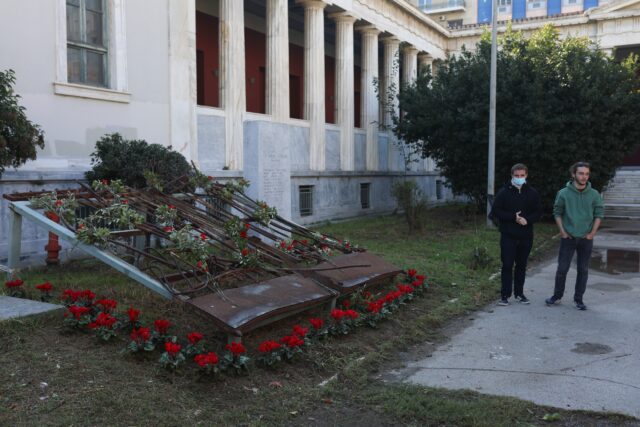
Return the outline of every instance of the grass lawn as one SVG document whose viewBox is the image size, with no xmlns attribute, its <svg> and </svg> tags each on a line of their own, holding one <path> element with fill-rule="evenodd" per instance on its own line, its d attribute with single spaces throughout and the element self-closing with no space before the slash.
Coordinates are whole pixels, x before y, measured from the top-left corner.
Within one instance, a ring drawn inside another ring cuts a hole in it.
<svg viewBox="0 0 640 427">
<path fill-rule="evenodd" d="M 509 398 L 489 397 L 472 392 L 444 390 L 404 385 L 389 385 L 376 379 L 377 374 L 398 364 L 399 354 L 425 341 L 436 343 L 444 339 L 442 326 L 498 298 L 499 279 L 494 277 L 499 265 L 498 232 L 485 229 L 483 216 L 472 215 L 464 205 L 429 209 L 427 227 L 420 233 L 408 233 L 401 216 L 374 217 L 321 226 L 323 232 L 348 238 L 402 268 L 414 268 L 427 275 L 431 285 L 426 294 L 407 305 L 373 329 L 363 326 L 347 336 L 330 338 L 308 348 L 298 358 L 270 369 L 253 367 L 247 375 L 224 374 L 215 379 L 200 377 L 192 364 L 172 374 L 157 365 L 158 352 L 145 358 L 123 353 L 129 338 L 124 335 L 103 345 L 93 335 L 65 330 L 60 313 L 0 323 L 0 425 L 351 425 L 476 425 L 480 426 L 545 425 L 631 425 L 635 421 L 616 415 L 560 411 Z M 143 324 L 163 316 L 173 322 L 171 332 L 183 338 L 193 329 L 205 334 L 207 348 L 221 353 L 225 338 L 206 320 L 176 303 L 167 301 L 93 260 L 71 262 L 61 268 L 31 269 L 20 276 L 31 286 L 48 280 L 57 288 L 89 288 L 101 296 L 116 299 L 122 312 L 131 306 L 141 309 Z M 261 341 L 287 335 L 293 325 L 319 313 L 308 313 L 256 331 L 243 341 L 253 353 Z M 554 225 L 538 224 L 533 259 L 545 255 L 553 246 Z M 560 419 L 553 422 L 541 421 L 546 414 L 558 412 Z"/>
</svg>

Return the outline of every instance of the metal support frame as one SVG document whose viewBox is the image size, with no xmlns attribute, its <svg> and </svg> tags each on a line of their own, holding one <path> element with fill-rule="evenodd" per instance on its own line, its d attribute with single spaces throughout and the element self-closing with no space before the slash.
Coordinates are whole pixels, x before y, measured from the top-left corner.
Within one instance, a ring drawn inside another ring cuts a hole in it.
<svg viewBox="0 0 640 427">
<path fill-rule="evenodd" d="M 57 235 L 62 239 L 70 243 L 76 248 L 80 249 L 146 287 L 160 295 L 168 299 L 172 299 L 173 295 L 158 281 L 131 265 L 112 255 L 93 246 L 87 245 L 79 241 L 74 233 L 63 226 L 50 220 L 41 213 L 29 207 L 29 202 L 25 201 L 17 201 L 15 202 L 10 202 L 9 206 L 12 213 L 10 224 L 10 243 L 8 265 L 10 269 L 15 270 L 18 265 L 20 260 L 21 244 L 21 231 L 22 217 L 25 217 L 48 231 Z"/>
</svg>

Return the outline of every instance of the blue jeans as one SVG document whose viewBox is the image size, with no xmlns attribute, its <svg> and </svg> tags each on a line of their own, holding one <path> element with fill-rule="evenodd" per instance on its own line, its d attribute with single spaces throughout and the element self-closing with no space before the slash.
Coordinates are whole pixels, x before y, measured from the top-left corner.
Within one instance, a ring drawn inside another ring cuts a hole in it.
<svg viewBox="0 0 640 427">
<path fill-rule="evenodd" d="M 577 252 L 577 275 L 574 294 L 574 301 L 582 302 L 587 283 L 589 262 L 593 246 L 593 240 L 589 240 L 584 238 L 561 238 L 558 260 L 558 265 L 555 278 L 554 298 L 561 299 L 564 293 L 566 278 L 574 253 Z"/>
<path fill-rule="evenodd" d="M 512 284 L 513 286 L 513 292 L 515 296 L 522 296 L 524 284 L 528 257 L 531 250 L 533 241 L 532 237 L 520 238 L 516 238 L 505 233 L 501 233 L 501 238 L 500 242 L 502 267 L 501 272 L 501 297 L 507 299 L 512 295 Z"/>
</svg>

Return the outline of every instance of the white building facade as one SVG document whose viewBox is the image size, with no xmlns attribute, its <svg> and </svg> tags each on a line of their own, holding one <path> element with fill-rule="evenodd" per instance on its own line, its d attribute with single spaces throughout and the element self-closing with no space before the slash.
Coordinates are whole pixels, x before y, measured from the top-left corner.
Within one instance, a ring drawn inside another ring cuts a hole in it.
<svg viewBox="0 0 640 427">
<path fill-rule="evenodd" d="M 431 201 L 451 198 L 431 160 L 412 161 L 408 169 L 399 143 L 381 126 L 390 120 L 377 95 L 414 79 L 419 68 L 460 49 L 463 43 L 472 46 L 483 29 L 472 26 L 451 31 L 434 15 L 425 14 L 416 1 L 392 0 L 3 0 L 0 12 L 0 70 L 14 69 L 17 79 L 15 88 L 30 119 L 44 129 L 46 145 L 36 159 L 15 170 L 8 169 L 0 179 L 0 193 L 69 187 L 85 176 L 96 141 L 105 134 L 118 132 L 128 139 L 140 139 L 174 148 L 205 173 L 221 179 L 244 177 L 251 181 L 250 195 L 276 206 L 281 214 L 302 223 L 388 212 L 396 207 L 390 191 L 393 181 L 409 176 L 415 179 Z M 565 26 L 594 37 L 607 49 L 640 42 L 640 13 L 637 0 L 610 4 L 571 17 Z M 25 223 L 23 249 L 40 252 L 46 235 Z M 8 238 L 7 203 L 3 200 L 0 206 L 0 260 L 5 257 Z"/>
</svg>

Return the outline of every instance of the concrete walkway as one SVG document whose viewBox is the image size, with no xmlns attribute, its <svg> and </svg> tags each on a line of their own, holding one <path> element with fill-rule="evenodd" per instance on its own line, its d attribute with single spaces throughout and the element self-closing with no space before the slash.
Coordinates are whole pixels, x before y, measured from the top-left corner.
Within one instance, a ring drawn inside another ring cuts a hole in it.
<svg viewBox="0 0 640 427">
<path fill-rule="evenodd" d="M 568 278 L 566 291 L 561 305 L 546 307 L 543 300 L 552 295 L 556 263 L 556 257 L 529 271 L 524 293 L 531 299 L 531 305 L 522 305 L 511 300 L 511 305 L 504 307 L 493 305 L 474 315 L 471 324 L 426 358 L 409 363 L 407 367 L 393 374 L 396 379 L 425 386 L 475 390 L 487 394 L 511 396 L 558 408 L 616 412 L 640 418 L 640 273 L 640 223 L 623 221 L 610 225 L 596 237 L 592 266 L 584 299 L 588 311 L 578 311 L 573 307 L 572 298 L 575 279 L 575 261 Z"/>
</svg>

